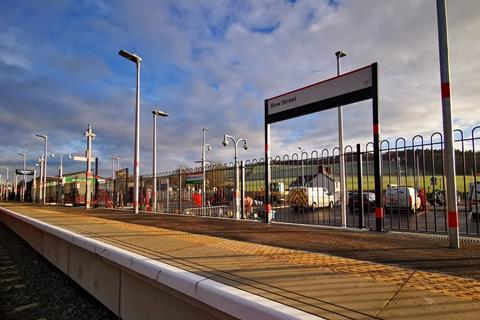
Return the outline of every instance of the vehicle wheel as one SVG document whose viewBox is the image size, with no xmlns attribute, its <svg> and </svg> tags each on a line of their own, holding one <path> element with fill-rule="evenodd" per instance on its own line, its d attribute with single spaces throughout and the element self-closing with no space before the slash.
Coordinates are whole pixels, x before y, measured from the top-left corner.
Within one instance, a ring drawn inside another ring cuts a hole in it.
<svg viewBox="0 0 480 320">
<path fill-rule="evenodd" d="M 294 211 L 294 212 L 298 212 L 298 207 L 293 207 Z"/>
<path fill-rule="evenodd" d="M 333 208 L 334 204 L 332 200 L 331 202 L 330 202 L 328 207 L 331 208 Z"/>
<path fill-rule="evenodd" d="M 317 205 L 316 202 L 313 202 L 312 205 L 311 209 L 313 210 L 311 211 L 315 211 L 317 209 Z"/>
</svg>

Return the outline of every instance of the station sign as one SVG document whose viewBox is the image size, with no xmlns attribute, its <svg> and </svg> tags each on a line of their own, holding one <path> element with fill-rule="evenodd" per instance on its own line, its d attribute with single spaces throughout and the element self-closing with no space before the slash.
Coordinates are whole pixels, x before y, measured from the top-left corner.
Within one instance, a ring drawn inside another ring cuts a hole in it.
<svg viewBox="0 0 480 320">
<path fill-rule="evenodd" d="M 74 155 L 73 158 L 74 161 L 78 161 L 87 162 L 87 157 L 83 156 Z M 95 157 L 92 157 L 91 160 L 91 162 L 95 162 Z"/>
<path fill-rule="evenodd" d="M 374 75 L 373 68 L 373 64 L 360 69 L 298 89 L 277 96 L 266 100 L 266 123 L 272 123 L 332 108 L 368 99 L 374 95 L 373 80 Z"/>
<path fill-rule="evenodd" d="M 19 175 L 34 175 L 34 170 L 28 169 L 16 169 L 16 174 Z"/>
</svg>

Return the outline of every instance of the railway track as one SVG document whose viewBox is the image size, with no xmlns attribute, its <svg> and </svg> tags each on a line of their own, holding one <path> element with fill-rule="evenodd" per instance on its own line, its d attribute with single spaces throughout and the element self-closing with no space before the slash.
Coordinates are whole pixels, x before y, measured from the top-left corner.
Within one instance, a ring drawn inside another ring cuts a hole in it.
<svg viewBox="0 0 480 320">
<path fill-rule="evenodd" d="M 117 319 L 117 317 L 51 264 L 36 252 L 4 225 L 0 223 L 0 320 L 36 320 L 59 319 Z"/>
</svg>

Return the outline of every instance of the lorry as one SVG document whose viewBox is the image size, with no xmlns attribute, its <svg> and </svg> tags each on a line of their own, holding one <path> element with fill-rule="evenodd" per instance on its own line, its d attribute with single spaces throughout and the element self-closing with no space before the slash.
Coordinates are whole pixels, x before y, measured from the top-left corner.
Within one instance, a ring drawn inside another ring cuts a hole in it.
<svg viewBox="0 0 480 320">
<path fill-rule="evenodd" d="M 314 209 L 319 208 L 332 208 L 334 204 L 334 198 L 330 191 L 326 188 L 322 187 L 294 187 L 289 190 L 288 196 L 288 200 L 292 208 L 297 212 L 301 208 L 309 209 L 310 208 Z"/>
</svg>

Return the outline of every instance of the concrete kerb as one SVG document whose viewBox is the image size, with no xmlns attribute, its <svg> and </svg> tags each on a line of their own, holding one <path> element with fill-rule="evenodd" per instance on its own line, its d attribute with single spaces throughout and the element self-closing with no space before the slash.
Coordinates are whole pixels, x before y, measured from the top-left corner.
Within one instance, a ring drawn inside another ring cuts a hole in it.
<svg viewBox="0 0 480 320">
<path fill-rule="evenodd" d="M 48 233 L 60 238 L 119 265 L 185 294 L 230 315 L 239 319 L 277 319 L 281 320 L 306 319 L 324 319 L 319 317 L 242 290 L 235 288 L 181 269 L 111 245 L 97 240 L 91 239 L 68 230 L 48 224 L 1 207 L 0 211 L 16 219 L 20 220 Z"/>
</svg>

